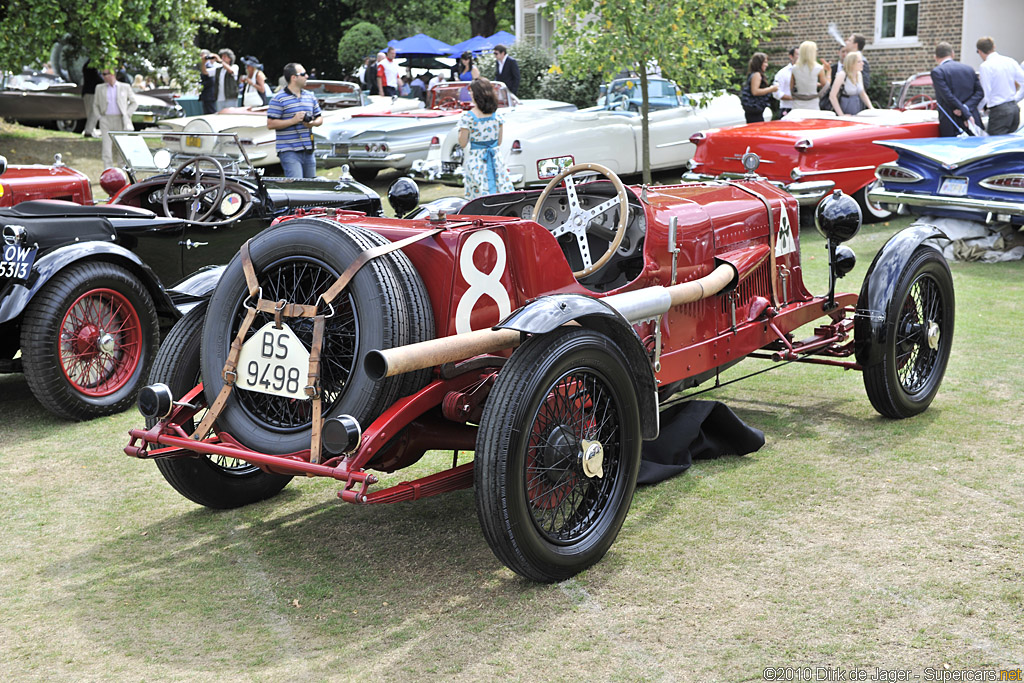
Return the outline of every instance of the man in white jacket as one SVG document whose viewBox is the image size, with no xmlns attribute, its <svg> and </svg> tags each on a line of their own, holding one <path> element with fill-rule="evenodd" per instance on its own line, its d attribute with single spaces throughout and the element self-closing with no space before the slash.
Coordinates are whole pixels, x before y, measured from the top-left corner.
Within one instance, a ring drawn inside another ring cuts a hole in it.
<svg viewBox="0 0 1024 683">
<path fill-rule="evenodd" d="M 98 120 L 102 138 L 102 160 L 105 168 L 113 167 L 112 141 L 109 131 L 133 131 L 132 116 L 138 105 L 133 91 L 130 85 L 117 81 L 114 72 L 105 68 L 101 73 L 104 83 L 97 85 L 93 102 L 94 112 Z"/>
</svg>

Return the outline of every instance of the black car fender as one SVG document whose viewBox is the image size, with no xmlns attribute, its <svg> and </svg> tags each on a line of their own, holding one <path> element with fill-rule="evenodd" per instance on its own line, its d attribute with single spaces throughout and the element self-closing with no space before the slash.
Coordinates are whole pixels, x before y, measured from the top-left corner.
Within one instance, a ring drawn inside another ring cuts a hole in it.
<svg viewBox="0 0 1024 683">
<path fill-rule="evenodd" d="M 7 322 L 21 315 L 28 304 L 39 290 L 43 287 L 59 272 L 70 265 L 83 261 L 101 261 L 121 265 L 137 276 L 152 297 L 158 314 L 176 320 L 180 314 L 153 271 L 136 254 L 114 243 L 91 241 L 71 244 L 58 248 L 39 258 L 33 266 L 32 273 L 25 283 L 12 284 L 8 293 L 0 303 L 0 323 Z"/>
<path fill-rule="evenodd" d="M 643 439 L 648 440 L 657 438 L 660 428 L 657 389 L 652 363 L 646 348 L 629 321 L 607 304 L 598 299 L 576 294 L 555 294 L 534 300 L 511 314 L 498 324 L 494 329 L 510 329 L 535 335 L 548 333 L 569 322 L 575 322 L 584 327 L 603 333 L 612 339 L 623 353 L 634 382 L 634 387 L 640 406 L 640 416 Z"/>
<path fill-rule="evenodd" d="M 216 288 L 226 266 L 221 264 L 214 266 L 207 266 L 193 273 L 168 289 L 167 293 L 177 306 L 208 300 Z"/>
<path fill-rule="evenodd" d="M 855 353 L 857 362 L 864 368 L 881 362 L 884 345 L 887 340 L 886 309 L 895 292 L 899 279 L 911 257 L 929 239 L 946 238 L 945 234 L 936 227 L 922 224 L 909 227 L 893 235 L 876 255 L 866 274 L 858 299 L 854 321 Z M 926 245 L 922 248 L 935 249 L 933 245 Z"/>
</svg>

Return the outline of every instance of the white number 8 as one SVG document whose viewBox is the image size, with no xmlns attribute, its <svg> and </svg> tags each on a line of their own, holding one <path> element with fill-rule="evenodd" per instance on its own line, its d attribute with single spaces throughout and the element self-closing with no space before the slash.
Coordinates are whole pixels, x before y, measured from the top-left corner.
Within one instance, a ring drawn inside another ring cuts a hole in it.
<svg viewBox="0 0 1024 683">
<path fill-rule="evenodd" d="M 506 253 L 504 244 L 498 235 L 490 229 L 473 233 L 465 242 L 460 253 L 459 265 L 462 276 L 470 286 L 459 301 L 455 315 L 456 333 L 472 332 L 470 317 L 480 299 L 487 296 L 497 304 L 501 320 L 511 312 L 511 303 L 508 293 L 501 282 L 501 276 L 505 273 Z M 478 270 L 474 262 L 474 256 L 478 247 L 484 243 L 491 244 L 495 249 L 497 256 L 494 267 L 488 274 Z"/>
</svg>

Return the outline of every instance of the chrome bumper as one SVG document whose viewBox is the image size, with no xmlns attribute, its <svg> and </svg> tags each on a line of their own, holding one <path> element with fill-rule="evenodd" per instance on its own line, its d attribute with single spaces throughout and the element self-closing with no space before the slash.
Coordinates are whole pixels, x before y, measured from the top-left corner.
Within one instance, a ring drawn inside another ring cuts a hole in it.
<svg viewBox="0 0 1024 683">
<path fill-rule="evenodd" d="M 1018 203 L 1005 201 L 976 199 L 967 197 L 961 197 L 927 194 L 915 194 L 891 191 L 880 188 L 876 188 L 867 194 L 870 201 L 885 205 L 891 205 L 893 209 L 899 205 L 932 207 L 939 208 L 954 209 L 989 214 L 986 220 L 991 221 L 993 216 L 1001 215 L 1014 216 L 1024 216 L 1024 201 Z"/>
<path fill-rule="evenodd" d="M 814 206 L 824 197 L 831 192 L 835 185 L 833 181 L 822 180 L 820 181 L 807 181 L 795 182 L 786 184 L 778 181 L 767 181 L 776 186 L 788 192 L 795 197 L 801 206 Z M 702 182 L 714 180 L 731 180 L 756 178 L 757 177 L 738 173 L 725 173 L 715 176 L 690 172 L 682 175 L 683 182 Z"/>
</svg>

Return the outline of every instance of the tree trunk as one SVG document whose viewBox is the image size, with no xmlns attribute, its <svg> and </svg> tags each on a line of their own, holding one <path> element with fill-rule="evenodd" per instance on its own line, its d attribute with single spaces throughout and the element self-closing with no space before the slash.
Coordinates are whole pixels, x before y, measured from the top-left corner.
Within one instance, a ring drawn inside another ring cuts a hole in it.
<svg viewBox="0 0 1024 683">
<path fill-rule="evenodd" d="M 650 160 L 649 139 L 649 110 L 648 77 L 646 73 L 646 63 L 641 62 L 639 71 L 642 96 L 641 114 L 642 122 L 642 137 L 641 141 L 642 155 L 643 183 L 649 185 L 652 181 Z"/>
<path fill-rule="evenodd" d="M 495 15 L 495 7 L 498 0 L 470 0 L 469 7 L 469 14 L 471 33 L 474 36 L 478 35 L 486 37 L 491 35 L 496 32 L 497 21 Z"/>
</svg>

